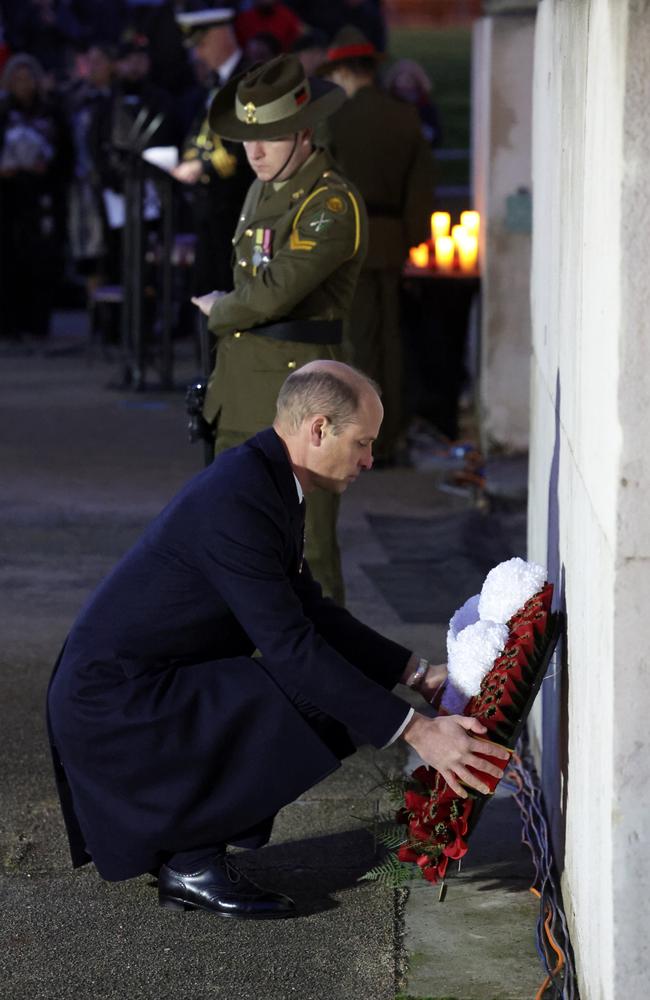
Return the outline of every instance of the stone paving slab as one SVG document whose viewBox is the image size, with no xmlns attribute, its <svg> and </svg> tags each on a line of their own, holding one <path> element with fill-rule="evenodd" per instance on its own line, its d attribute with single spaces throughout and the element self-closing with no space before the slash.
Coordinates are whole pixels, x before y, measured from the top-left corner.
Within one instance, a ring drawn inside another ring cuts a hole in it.
<svg viewBox="0 0 650 1000">
<path fill-rule="evenodd" d="M 443 997 L 450 1000 L 529 1000 L 535 996 L 544 977 L 535 948 L 534 930 L 539 906 L 538 901 L 529 891 L 534 874 L 528 849 L 520 842 L 518 810 L 510 794 L 501 788 L 485 808 L 475 832 L 469 840 L 470 849 L 458 874 L 450 869 L 444 901 L 440 903 L 438 890 L 421 881 L 412 883 L 406 913 L 405 935 L 409 953 L 408 992 L 418 997 Z"/>
<path fill-rule="evenodd" d="M 195 1000 L 250 1000 L 254 998 L 316 1000 L 331 995 L 358 1000 L 393 1000 L 393 940 L 394 900 L 391 891 L 344 886 L 349 873 L 344 869 L 331 869 L 315 893 L 309 872 L 303 881 L 264 869 L 268 886 L 281 890 L 290 884 L 302 913 L 298 920 L 246 922 L 218 919 L 202 913 L 179 914 L 157 908 L 151 881 L 145 878 L 114 886 L 100 881 L 95 874 L 6 880 L 2 889 L 4 917 L 0 963 L 3 996 L 17 1000 L 46 1000 L 136 998 Z M 367 920 L 370 909 L 375 919 Z"/>
</svg>

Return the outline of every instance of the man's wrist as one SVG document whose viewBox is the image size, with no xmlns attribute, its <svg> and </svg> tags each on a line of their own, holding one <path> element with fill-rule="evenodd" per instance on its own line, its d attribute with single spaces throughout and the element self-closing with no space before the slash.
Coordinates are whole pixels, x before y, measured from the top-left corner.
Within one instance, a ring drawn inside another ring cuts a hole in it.
<svg viewBox="0 0 650 1000">
<path fill-rule="evenodd" d="M 437 703 L 443 689 L 447 678 L 447 669 L 446 664 L 433 664 L 425 658 L 414 652 L 409 658 L 401 678 L 401 682 L 415 691 L 431 704 Z"/>
<path fill-rule="evenodd" d="M 398 738 L 403 737 L 405 731 L 413 717 L 415 710 L 411 707 L 408 711 L 402 723 L 395 732 L 389 741 L 381 748 L 384 749 L 392 745 Z"/>
<path fill-rule="evenodd" d="M 418 712 L 413 711 L 413 714 L 405 720 L 405 724 L 400 735 L 401 739 L 413 748 L 417 750 L 416 744 L 424 719 Z"/>
<path fill-rule="evenodd" d="M 399 682 L 406 685 L 409 678 L 417 668 L 420 657 L 416 652 L 412 652 L 404 668 Z"/>
<path fill-rule="evenodd" d="M 419 657 L 415 668 L 406 679 L 406 686 L 418 691 L 425 678 L 430 665 L 428 661 L 423 657 Z"/>
</svg>

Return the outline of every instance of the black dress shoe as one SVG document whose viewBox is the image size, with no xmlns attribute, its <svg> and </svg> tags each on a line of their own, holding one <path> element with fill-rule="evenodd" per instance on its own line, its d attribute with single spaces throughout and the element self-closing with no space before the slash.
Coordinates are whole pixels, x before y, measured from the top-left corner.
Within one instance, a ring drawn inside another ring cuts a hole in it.
<svg viewBox="0 0 650 1000">
<path fill-rule="evenodd" d="M 258 919 L 281 918 L 295 915 L 295 904 L 290 898 L 282 894 L 263 890 L 243 875 L 226 855 L 216 856 L 211 865 L 203 871 L 191 874 L 179 873 L 163 864 L 158 876 L 159 903 L 162 907 L 185 910 L 204 909 L 221 916 L 243 919 Z"/>
</svg>

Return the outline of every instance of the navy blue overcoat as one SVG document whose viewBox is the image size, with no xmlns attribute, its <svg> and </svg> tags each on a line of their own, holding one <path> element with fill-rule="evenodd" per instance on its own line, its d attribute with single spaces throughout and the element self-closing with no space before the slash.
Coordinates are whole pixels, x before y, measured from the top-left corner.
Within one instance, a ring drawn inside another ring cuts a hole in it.
<svg viewBox="0 0 650 1000">
<path fill-rule="evenodd" d="M 297 705 L 312 705 L 358 742 L 385 745 L 404 720 L 409 706 L 390 691 L 405 668 L 410 651 L 372 631 L 325 597 L 302 561 L 303 516 L 292 471 L 282 442 L 271 428 L 220 456 L 172 500 L 94 593 L 74 624 L 54 672 L 48 694 L 48 717 L 57 779 L 75 867 L 92 859 L 103 878 L 116 881 L 155 870 L 172 852 L 239 840 L 338 766 L 339 756 Z"/>
</svg>

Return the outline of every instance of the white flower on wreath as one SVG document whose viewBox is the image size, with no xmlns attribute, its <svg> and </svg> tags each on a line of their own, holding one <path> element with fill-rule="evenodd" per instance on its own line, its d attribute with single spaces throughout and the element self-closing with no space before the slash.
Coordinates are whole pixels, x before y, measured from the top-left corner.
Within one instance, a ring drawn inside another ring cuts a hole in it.
<svg viewBox="0 0 650 1000">
<path fill-rule="evenodd" d="M 459 633 L 469 625 L 473 624 L 479 620 L 479 613 L 478 609 L 480 594 L 476 594 L 468 599 L 455 613 L 450 620 L 447 636 L 447 654 L 449 659 L 453 656 L 453 652 L 457 639 Z"/>
<path fill-rule="evenodd" d="M 479 693 L 481 682 L 503 650 L 509 635 L 506 623 L 532 597 L 541 589 L 546 580 L 546 569 L 540 565 L 515 557 L 499 564 L 488 573 L 480 593 L 468 599 L 451 618 L 447 637 L 448 671 L 449 679 L 439 706 L 451 714 L 462 714 L 469 698 Z"/>
<path fill-rule="evenodd" d="M 496 565 L 487 575 L 482 587 L 478 604 L 478 610 L 480 619 L 504 624 L 518 611 L 542 588 L 546 580 L 546 569 L 538 564 L 515 557 Z"/>
<path fill-rule="evenodd" d="M 495 660 L 504 649 L 509 633 L 506 625 L 489 621 L 480 620 L 463 629 L 457 636 L 448 664 L 448 672 L 451 682 L 457 690 L 464 693 L 468 698 L 479 693 L 481 681 L 491 668 Z"/>
</svg>

